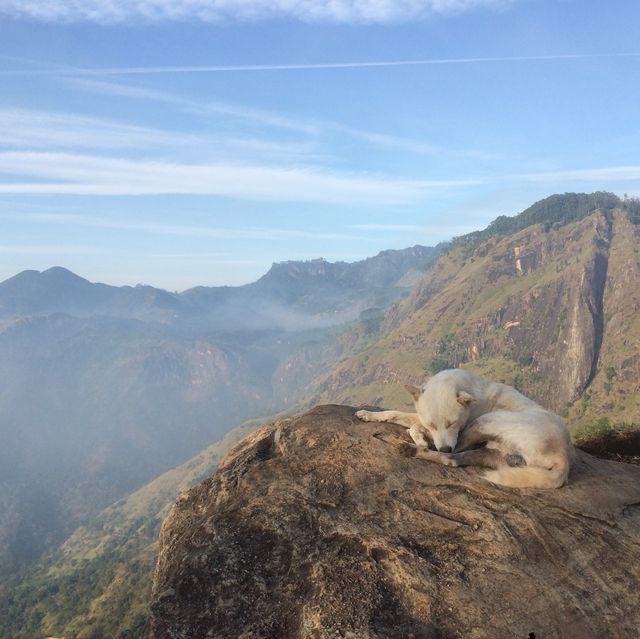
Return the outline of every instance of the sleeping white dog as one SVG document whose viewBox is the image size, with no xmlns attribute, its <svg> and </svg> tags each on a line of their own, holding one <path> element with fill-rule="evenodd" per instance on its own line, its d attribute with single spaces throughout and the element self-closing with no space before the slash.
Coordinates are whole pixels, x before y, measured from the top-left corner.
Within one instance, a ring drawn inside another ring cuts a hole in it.
<svg viewBox="0 0 640 639">
<path fill-rule="evenodd" d="M 574 453 L 569 433 L 561 417 L 545 409 L 510 386 L 492 381 L 460 368 L 442 371 L 430 378 L 421 387 L 405 386 L 413 396 L 416 413 L 359 410 L 356 414 L 362 421 L 395 423 L 407 427 L 414 444 L 405 443 L 399 446 L 404 454 L 450 466 L 477 466 L 489 469 L 484 477 L 495 484 L 521 488 L 559 488 L 566 482 Z M 433 441 L 436 450 L 429 450 L 429 440 Z"/>
</svg>

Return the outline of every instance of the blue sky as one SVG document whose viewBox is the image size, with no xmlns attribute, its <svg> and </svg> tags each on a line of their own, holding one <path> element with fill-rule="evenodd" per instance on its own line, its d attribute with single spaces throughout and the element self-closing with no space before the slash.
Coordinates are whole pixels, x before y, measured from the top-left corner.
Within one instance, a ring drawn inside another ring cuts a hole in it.
<svg viewBox="0 0 640 639">
<path fill-rule="evenodd" d="M 63 265 L 94 281 L 122 284 L 147 283 L 178 291 L 194 285 L 242 284 L 261 276 L 274 261 L 317 258 L 353 261 L 385 249 L 437 242 L 483 226 L 499 214 L 515 214 L 539 198 L 558 192 L 606 190 L 640 196 L 640 126 L 640 3 L 614 0 L 337 0 L 323 2 L 243 0 L 0 0 L 0 280 L 24 269 Z"/>
</svg>

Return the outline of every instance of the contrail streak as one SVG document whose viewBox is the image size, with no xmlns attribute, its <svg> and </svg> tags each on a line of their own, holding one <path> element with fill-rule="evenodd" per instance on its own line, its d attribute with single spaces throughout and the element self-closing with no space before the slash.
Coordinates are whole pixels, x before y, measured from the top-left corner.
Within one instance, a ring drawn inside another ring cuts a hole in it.
<svg viewBox="0 0 640 639">
<path fill-rule="evenodd" d="M 419 59 L 413 60 L 345 62 L 306 64 L 267 64 L 245 65 L 197 65 L 179 66 L 137 67 L 72 68 L 5 70 L 0 71 L 1 76 L 62 75 L 88 76 L 162 74 L 203 73 L 282 71 L 344 69 L 413 66 L 446 65 L 513 62 L 572 60 L 640 57 L 640 52 L 622 52 L 620 53 L 589 53 L 513 56 L 476 57 L 472 58 Z"/>
</svg>

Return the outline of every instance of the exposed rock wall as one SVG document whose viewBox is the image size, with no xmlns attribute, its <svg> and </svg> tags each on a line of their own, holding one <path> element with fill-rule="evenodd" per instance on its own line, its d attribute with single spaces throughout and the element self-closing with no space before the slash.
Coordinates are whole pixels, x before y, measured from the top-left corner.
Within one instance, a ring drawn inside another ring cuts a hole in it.
<svg viewBox="0 0 640 639">
<path fill-rule="evenodd" d="M 604 323 L 604 295 L 612 230 L 611 219 L 602 213 L 593 218 L 592 249 L 580 275 L 579 284 L 574 290 L 570 305 L 571 319 L 565 340 L 567 345 L 566 360 L 569 364 L 565 369 L 567 373 L 566 382 L 567 389 L 573 392 L 566 399 L 570 401 L 578 398 L 589 385 L 596 374 L 603 335 Z"/>
<path fill-rule="evenodd" d="M 623 638 L 634 637 L 640 624 L 637 595 L 640 584 L 640 469 L 630 465 L 597 460 L 581 452 L 567 487 L 550 491 L 518 490 L 494 487 L 483 480 L 475 469 L 450 469 L 397 455 L 395 449 L 374 436 L 379 431 L 402 433 L 401 427 L 360 423 L 349 406 L 321 406 L 303 415 L 261 428 L 235 447 L 223 461 L 216 474 L 179 499 L 164 523 L 154 587 L 150 639 L 258 639 L 405 639 L 496 639 L 534 636 L 546 639 Z"/>
</svg>

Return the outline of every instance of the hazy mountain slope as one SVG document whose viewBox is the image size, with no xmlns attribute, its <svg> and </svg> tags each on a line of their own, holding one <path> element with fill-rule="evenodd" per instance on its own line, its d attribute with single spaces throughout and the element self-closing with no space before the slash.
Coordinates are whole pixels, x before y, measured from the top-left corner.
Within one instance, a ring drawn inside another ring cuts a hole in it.
<svg viewBox="0 0 640 639">
<path fill-rule="evenodd" d="M 131 639 L 142 636 L 147 616 L 151 582 L 157 551 L 157 533 L 167 511 L 178 495 L 210 475 L 229 448 L 255 428 L 271 418 L 244 423 L 182 465 L 163 474 L 142 488 L 98 514 L 88 526 L 78 528 L 58 551 L 44 558 L 22 573 L 4 581 L 0 587 L 0 639 L 32 639 L 40 636 Z"/>
<path fill-rule="evenodd" d="M 0 317 L 20 317 L 28 315 L 46 315 L 60 312 L 82 317 L 92 315 L 107 315 L 124 318 L 157 319 L 170 318 L 181 307 L 179 297 L 175 294 L 148 286 L 129 286 L 117 287 L 89 281 L 62 267 L 53 267 L 45 271 L 24 271 L 0 283 Z"/>
<path fill-rule="evenodd" d="M 211 474 L 226 451 L 247 433 L 262 423 L 274 419 L 270 417 L 244 423 L 182 465 L 166 472 L 127 497 L 108 507 L 74 532 L 59 550 L 43 558 L 26 570 L 6 581 L 5 589 L 0 591 L 0 639 L 30 639 L 39 634 L 73 638 L 92 637 L 142 638 L 148 607 L 151 579 L 157 553 L 157 532 L 162 519 L 179 494 Z M 329 347 L 320 340 L 311 341 L 284 363 L 276 373 L 280 387 L 276 392 L 292 398 L 314 379 L 314 374 L 331 367 L 339 357 L 357 350 L 373 336 L 381 317 L 381 313 L 372 313 L 347 331 L 339 334 Z"/>
<path fill-rule="evenodd" d="M 244 287 L 201 290 L 202 298 L 192 299 L 192 292 L 179 295 L 147 287 L 113 287 L 92 283 L 58 267 L 41 273 L 26 271 L 0 284 L 0 374 L 0 527 L 0 573 L 7 573 L 52 547 L 110 503 L 192 456 L 240 421 L 279 410 L 296 401 L 312 379 L 327 372 L 338 358 L 359 347 L 359 337 L 333 347 L 347 320 L 358 316 L 359 310 L 406 295 L 408 288 L 395 285 L 408 273 L 423 269 L 438 250 L 415 246 L 405 251 L 389 251 L 359 263 L 291 262 L 274 266 L 263 280 Z M 386 275 L 373 290 L 364 283 L 382 270 Z M 232 294 L 237 301 L 223 307 L 217 302 Z M 204 299 L 208 290 L 215 299 Z"/>
<path fill-rule="evenodd" d="M 265 363 L 263 354 L 222 347 L 211 340 L 179 338 L 136 322 L 108 319 L 78 319 L 65 316 L 21 320 L 0 333 L 0 436 L 5 443 L 0 449 L 0 485 L 5 507 L 0 516 L 0 568 L 9 569 L 65 537 L 77 525 L 103 507 L 190 456 L 240 420 L 270 405 L 270 372 L 276 363 Z"/>
<path fill-rule="evenodd" d="M 470 250 L 462 245 L 451 250 L 420 283 L 409 298 L 389 314 L 380 339 L 336 368 L 312 400 L 377 403 L 388 405 L 408 404 L 399 382 L 418 382 L 427 374 L 449 366 L 461 365 L 511 382 L 552 409 L 568 414 L 574 424 L 605 416 L 612 422 L 640 421 L 637 366 L 640 353 L 640 328 L 638 324 L 638 227 L 631 224 L 627 212 L 619 209 L 595 212 L 577 222 L 546 231 L 542 224 L 526 228 L 513 235 L 492 237 Z"/>
<path fill-rule="evenodd" d="M 318 305 L 320 288 L 324 293 L 323 298 L 335 300 L 332 305 L 348 302 L 357 297 L 364 297 L 370 301 L 375 301 L 376 296 L 387 297 L 389 293 L 408 272 L 418 267 L 425 266 L 436 258 L 440 249 L 418 246 L 407 249 L 383 251 L 374 257 L 350 264 L 343 262 L 331 263 L 321 259 L 308 262 L 297 262 L 291 261 L 274 264 L 267 274 L 254 283 L 247 286 L 248 290 L 263 295 L 267 293 L 283 302 L 293 303 L 310 312 L 322 310 Z"/>
<path fill-rule="evenodd" d="M 441 252 L 442 247 L 429 247 L 415 246 L 407 249 L 383 251 L 374 257 L 352 263 L 338 262 L 332 263 L 322 259 L 307 261 L 289 261 L 274 264 L 269 271 L 256 282 L 240 287 L 198 287 L 184 292 L 179 298 L 197 312 L 192 313 L 192 321 L 202 321 L 205 317 L 209 326 L 220 330 L 244 328 L 248 330 L 259 330 L 267 327 L 288 330 L 297 330 L 337 325 L 357 318 L 360 312 L 372 307 L 386 307 L 402 298 L 411 285 L 410 274 L 427 270 Z"/>
</svg>

